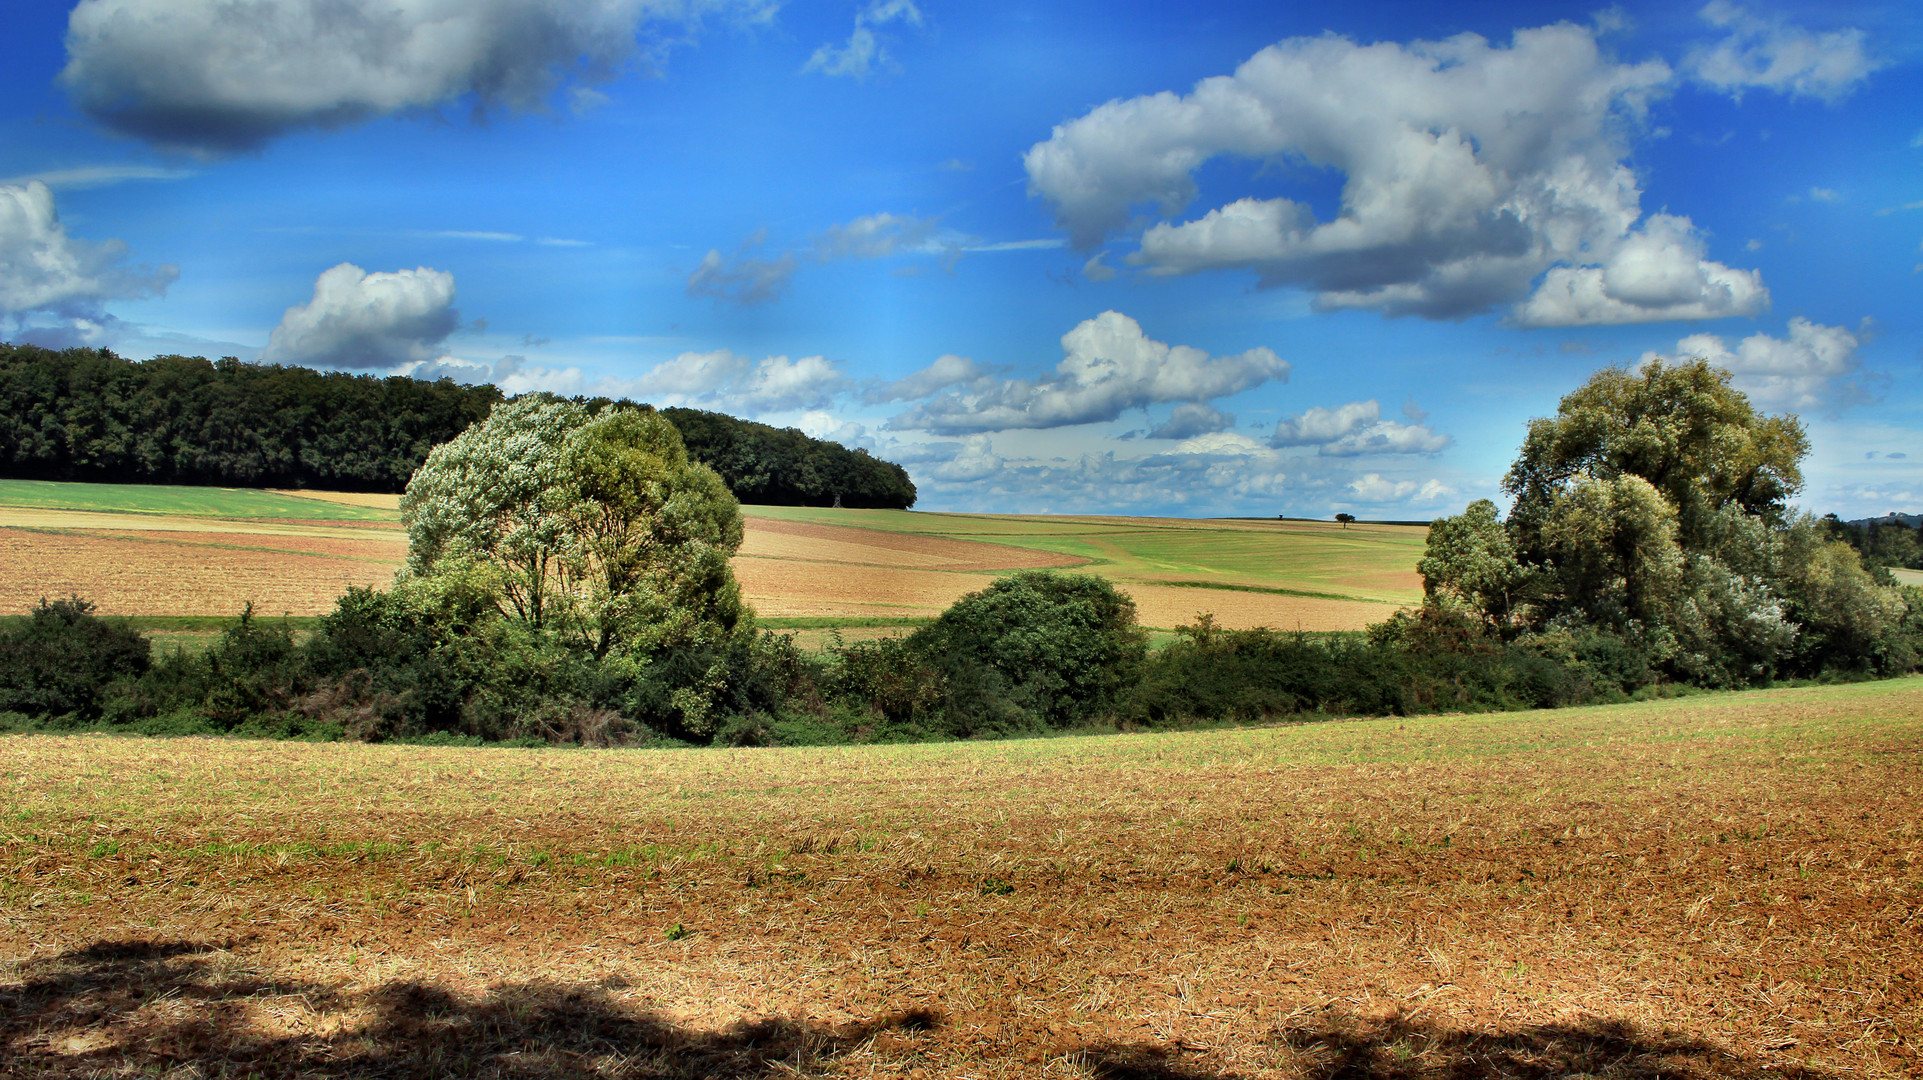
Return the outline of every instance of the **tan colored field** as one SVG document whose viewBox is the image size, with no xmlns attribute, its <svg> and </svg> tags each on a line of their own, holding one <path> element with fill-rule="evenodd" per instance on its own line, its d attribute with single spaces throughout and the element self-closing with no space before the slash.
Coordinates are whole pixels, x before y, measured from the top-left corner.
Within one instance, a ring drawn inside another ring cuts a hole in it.
<svg viewBox="0 0 1923 1080">
<path fill-rule="evenodd" d="M 1923 679 L 1536 713 L 1353 722 L 1208 733 L 824 750 L 528 751 L 44 736 L 0 738 L 0 1061 L 26 1076 L 1000 1077 L 1453 1080 L 1506 1077 L 1636 1080 L 1897 1080 L 1923 1068 Z"/>
<path fill-rule="evenodd" d="M 308 489 L 270 489 L 275 494 L 293 497 L 310 499 L 337 504 L 395 511 L 399 510 L 400 496 L 393 494 L 313 491 Z"/>
<path fill-rule="evenodd" d="M 406 549 L 390 540 L 228 532 L 172 533 L 49 531 L 0 527 L 0 614 L 28 611 L 42 599 L 76 594 L 91 600 L 102 613 L 233 616 L 251 601 L 259 614 L 321 615 L 333 609 L 335 599 L 351 585 L 384 586 L 390 581 Z"/>
<path fill-rule="evenodd" d="M 1207 611 L 1228 627 L 1269 626 L 1317 631 L 1361 629 L 1421 595 L 1413 566 L 1422 530 L 1391 526 L 1336 527 L 1333 523 L 936 514 L 745 507 L 746 540 L 734 566 L 746 596 L 763 617 L 928 618 L 1010 570 L 1029 567 L 1079 567 L 1111 577 L 1133 596 L 1145 626 L 1172 629 Z M 283 490 L 260 504 L 281 515 L 298 501 L 354 508 L 364 521 L 220 516 L 264 493 L 217 492 L 211 510 L 115 512 L 98 507 L 140 495 L 148 507 L 168 505 L 170 491 L 196 496 L 205 490 L 14 483 L 18 506 L 0 506 L 0 614 L 23 612 L 43 597 L 79 593 L 105 613 L 133 615 L 231 615 L 250 601 L 262 613 L 310 616 L 327 612 L 346 585 L 385 585 L 406 557 L 394 496 Z"/>
<path fill-rule="evenodd" d="M 745 538 L 738 557 L 890 569 L 925 569 L 962 572 L 1002 571 L 1034 567 L 1061 567 L 1078 565 L 1087 561 L 1073 556 L 989 543 L 766 518 L 751 515 L 744 518 Z"/>
</svg>

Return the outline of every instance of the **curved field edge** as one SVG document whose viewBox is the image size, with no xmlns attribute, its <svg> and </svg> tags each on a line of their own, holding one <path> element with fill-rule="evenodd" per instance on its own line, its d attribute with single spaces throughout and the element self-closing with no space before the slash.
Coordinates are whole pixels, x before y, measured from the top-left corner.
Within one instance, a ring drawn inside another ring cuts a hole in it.
<svg viewBox="0 0 1923 1080">
<path fill-rule="evenodd" d="M 776 618 L 848 618 L 881 633 L 909 618 L 931 618 L 964 593 L 980 590 L 1011 568 L 1034 565 L 1076 566 L 1110 577 L 1135 596 L 1143 624 L 1165 632 L 1208 610 L 1225 626 L 1354 631 L 1419 598 L 1422 528 L 1294 522 L 984 515 L 744 506 L 750 536 L 735 565 L 746 592 L 761 613 Z M 0 610 L 27 611 L 43 595 L 83 594 L 111 615 L 231 614 L 251 600 L 259 611 L 312 617 L 326 612 L 349 584 L 379 585 L 400 564 L 402 537 L 392 497 L 178 487 L 0 481 L 0 562 L 31 571 L 0 577 Z M 373 558 L 357 568 L 332 557 L 343 553 Z"/>
<path fill-rule="evenodd" d="M 350 1068 L 371 1045 L 404 1056 L 405 1036 L 452 1051 L 472 1032 L 476 1070 L 577 1053 L 669 1054 L 673 1045 L 729 1046 L 730 1033 L 788 1031 L 812 1074 L 1321 1076 L 1343 1061 L 1386 1077 L 1481 1075 L 1505 1061 L 1528 1075 L 1892 1077 L 1914 1075 L 1923 1034 L 1923 844 L 1914 810 L 1923 794 L 1923 678 L 1843 686 L 1797 687 L 1548 712 L 1354 721 L 1246 730 L 838 749 L 627 751 L 473 749 L 41 736 L 1 738 L 0 993 L 36 1026 L 0 1031 L 45 1070 L 161 1065 L 185 1028 L 244 1068 L 280 1046 L 304 1069 Z M 569 1016 L 616 1041 L 596 1049 L 526 1025 L 528 1015 Z M 88 979 L 146 985 L 153 993 L 59 996 Z M 510 1046 L 485 1032 L 510 1020 Z"/>
</svg>

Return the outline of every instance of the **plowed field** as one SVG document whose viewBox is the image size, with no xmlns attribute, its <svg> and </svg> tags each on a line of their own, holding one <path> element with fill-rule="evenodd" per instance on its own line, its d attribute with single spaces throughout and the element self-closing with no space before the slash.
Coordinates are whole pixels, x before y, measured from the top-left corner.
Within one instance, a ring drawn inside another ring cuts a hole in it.
<svg viewBox="0 0 1923 1080">
<path fill-rule="evenodd" d="M 1188 734 L 837 750 L 525 751 L 41 736 L 0 738 L 0 1058 L 15 1075 L 535 1076 L 1326 1077 L 1894 1078 L 1916 1076 L 1923 1061 L 1923 680 L 1771 691 L 1592 709 Z"/>
<path fill-rule="evenodd" d="M 925 619 L 1012 569 L 1069 566 L 1110 577 L 1135 599 L 1142 624 L 1167 630 L 1208 611 L 1224 626 L 1330 631 L 1359 629 L 1420 598 L 1421 528 L 1305 522 L 1006 516 L 745 507 L 746 540 L 734 564 L 745 594 L 760 614 L 773 619 Z M 78 593 L 110 615 L 232 615 L 250 601 L 260 613 L 311 616 L 328 612 L 347 585 L 383 585 L 405 559 L 397 496 L 0 481 L 0 614 L 22 613 L 43 598 Z M 875 633 L 905 633 L 900 623 L 872 628 Z"/>
<path fill-rule="evenodd" d="M 319 533 L 173 532 L 94 531 L 0 528 L 0 567 L 12 571 L 0 573 L 0 614 L 28 611 L 42 599 L 79 595 L 93 602 L 101 612 L 128 615 L 234 615 L 250 602 L 261 615 L 325 615 L 349 586 L 385 586 L 405 555 L 405 537 L 392 534 L 345 538 Z"/>
</svg>

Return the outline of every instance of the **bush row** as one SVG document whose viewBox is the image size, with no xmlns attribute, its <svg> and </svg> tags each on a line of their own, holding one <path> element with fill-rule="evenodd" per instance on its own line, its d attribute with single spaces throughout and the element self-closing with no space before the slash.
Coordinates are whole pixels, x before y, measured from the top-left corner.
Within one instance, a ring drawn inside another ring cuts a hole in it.
<svg viewBox="0 0 1923 1080">
<path fill-rule="evenodd" d="M 148 733 L 222 733 L 290 737 L 612 746 L 648 743 L 786 745 L 1024 736 L 1074 730 L 1250 723 L 1340 715 L 1403 715 L 1566 706 L 1685 691 L 1634 641 L 1601 628 L 1574 628 L 1504 641 L 1475 619 L 1435 605 L 1399 615 L 1359 636 L 1223 629 L 1205 614 L 1161 651 L 1150 652 L 1127 597 L 1100 577 L 1030 570 L 964 598 L 933 623 L 904 638 L 862 641 L 811 654 L 791 637 L 761 631 L 712 647 L 666 649 L 644 657 L 599 658 L 559 637 L 543 637 L 460 595 L 353 589 L 304 641 L 285 626 L 244 612 L 206 650 L 153 656 L 147 639 L 76 598 L 48 603 L 0 633 L 0 715 L 13 730 L 109 729 Z M 1905 649 L 1884 648 L 1809 674 L 1845 678 L 1898 674 L 1914 668 L 1923 625 L 1915 615 L 1904 626 Z M 1923 616 L 1923 592 L 1910 590 L 1910 609 Z"/>
</svg>

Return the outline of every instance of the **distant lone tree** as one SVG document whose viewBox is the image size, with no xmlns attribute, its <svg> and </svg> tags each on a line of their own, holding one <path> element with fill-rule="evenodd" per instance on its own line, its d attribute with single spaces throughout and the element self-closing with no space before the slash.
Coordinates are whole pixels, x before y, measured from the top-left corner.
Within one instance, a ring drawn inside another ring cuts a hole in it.
<svg viewBox="0 0 1923 1080">
<path fill-rule="evenodd" d="M 744 536 L 737 502 L 714 470 L 691 461 L 674 426 L 650 408 L 608 408 L 594 415 L 578 403 L 537 395 L 497 405 L 488 417 L 432 452 L 410 481 L 400 507 L 410 538 L 408 573 L 416 578 L 481 590 L 504 615 L 538 631 L 559 636 L 600 656 L 675 646 L 714 644 L 752 626 L 728 562 Z"/>
<path fill-rule="evenodd" d="M 1355 516 L 1346 512 L 1344 513 L 1337 513 L 1333 518 L 1345 528 L 1356 520 Z"/>
</svg>

